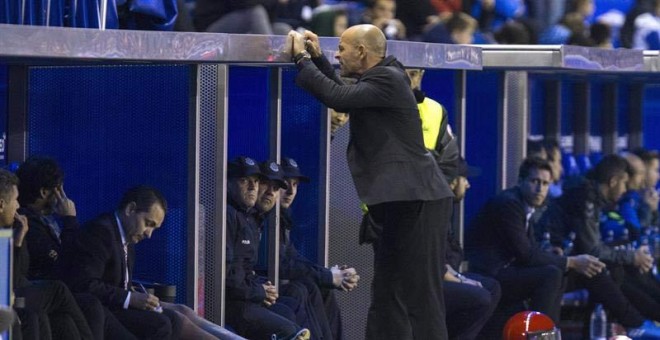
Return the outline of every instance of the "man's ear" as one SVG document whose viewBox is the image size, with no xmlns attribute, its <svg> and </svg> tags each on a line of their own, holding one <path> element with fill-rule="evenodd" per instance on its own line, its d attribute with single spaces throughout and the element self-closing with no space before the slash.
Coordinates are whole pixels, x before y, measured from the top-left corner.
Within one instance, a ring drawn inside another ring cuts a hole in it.
<svg viewBox="0 0 660 340">
<path fill-rule="evenodd" d="M 358 54 L 360 57 L 361 58 L 365 58 L 366 56 L 366 47 L 362 44 L 361 44 L 357 46 Z"/>
<path fill-rule="evenodd" d="M 48 194 L 47 189 L 42 187 L 39 192 L 40 192 L 40 198 L 44 199 L 48 197 Z"/>
<path fill-rule="evenodd" d="M 608 184 L 608 188 L 610 189 L 616 187 L 618 184 L 619 180 L 618 176 L 613 176 L 609 179 Z"/>
<path fill-rule="evenodd" d="M 4 198 L 0 198 L 0 213 L 2 213 L 6 207 L 7 206 L 7 202 Z"/>
<path fill-rule="evenodd" d="M 129 216 L 135 212 L 136 208 L 136 204 L 135 202 L 131 202 L 127 204 L 123 210 L 123 214 L 126 216 Z"/>
</svg>

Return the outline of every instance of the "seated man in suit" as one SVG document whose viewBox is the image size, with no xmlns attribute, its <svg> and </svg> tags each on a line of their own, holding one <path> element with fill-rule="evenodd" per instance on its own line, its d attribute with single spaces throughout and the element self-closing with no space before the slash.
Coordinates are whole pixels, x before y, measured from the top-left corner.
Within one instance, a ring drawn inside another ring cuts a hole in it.
<svg viewBox="0 0 660 340">
<path fill-rule="evenodd" d="M 28 280 L 43 280 L 60 278 L 59 265 L 63 253 L 71 250 L 74 241 L 79 231 L 79 225 L 76 216 L 76 206 L 73 200 L 69 199 L 63 190 L 64 174 L 60 166 L 54 159 L 37 156 L 31 156 L 21 164 L 16 173 L 19 179 L 19 202 L 21 206 L 19 213 L 27 217 L 30 226 L 25 239 L 29 245 L 29 261 Z M 88 293 L 78 293 L 73 295 L 87 320 L 95 339 L 110 338 L 130 339 L 134 338 L 100 302 L 97 298 Z"/>
<path fill-rule="evenodd" d="M 524 301 L 529 300 L 529 309 L 541 312 L 549 316 L 557 323 L 559 319 L 560 305 L 564 273 L 569 269 L 573 269 L 589 277 L 596 275 L 604 268 L 604 264 L 591 255 L 582 255 L 565 257 L 541 250 L 534 239 L 534 224 L 531 218 L 535 210 L 545 201 L 552 178 L 552 168 L 548 162 L 539 158 L 528 158 L 520 165 L 518 185 L 502 192 L 485 203 L 466 231 L 466 255 L 469 260 L 471 270 L 498 279 L 502 289 L 502 297 L 495 316 L 486 328 L 493 328 L 500 335 L 504 322 L 519 309 Z"/>
<path fill-rule="evenodd" d="M 126 328 L 139 338 L 162 339 L 178 338 L 195 339 L 215 339 L 215 337 L 201 328 L 198 318 L 189 308 L 179 305 L 161 303 L 156 296 L 131 289 L 131 281 L 135 252 L 134 245 L 142 240 L 150 238 L 153 232 L 160 228 L 163 222 L 167 208 L 167 202 L 159 191 L 150 187 L 140 186 L 128 190 L 124 195 L 115 213 L 104 214 L 89 222 L 80 234 L 74 251 L 75 261 L 70 261 L 71 271 L 68 284 L 76 291 L 83 291 L 92 293 L 106 305 Z M 225 331 L 218 335 L 222 339 L 238 339 L 232 334 Z"/>
<path fill-rule="evenodd" d="M 24 322 L 22 327 L 15 327 L 15 337 L 26 339 L 92 339 L 92 334 L 82 313 L 68 288 L 61 281 L 51 280 L 29 281 L 27 277 L 28 268 L 30 261 L 26 237 L 29 227 L 27 219 L 16 212 L 19 207 L 18 199 L 18 178 L 13 174 L 0 168 L 0 224 L 4 229 L 13 225 L 14 233 L 14 244 L 13 285 L 15 296 L 24 300 L 24 307 L 17 310 L 19 316 Z"/>
</svg>

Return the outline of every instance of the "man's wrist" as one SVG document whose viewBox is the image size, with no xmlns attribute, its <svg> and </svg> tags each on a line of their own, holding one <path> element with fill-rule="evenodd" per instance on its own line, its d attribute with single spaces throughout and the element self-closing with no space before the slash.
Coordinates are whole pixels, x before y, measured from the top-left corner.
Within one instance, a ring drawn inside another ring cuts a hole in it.
<svg viewBox="0 0 660 340">
<path fill-rule="evenodd" d="M 302 51 L 292 57 L 292 61 L 296 64 L 305 59 L 310 60 L 311 60 L 311 57 L 310 53 L 305 50 Z"/>
</svg>

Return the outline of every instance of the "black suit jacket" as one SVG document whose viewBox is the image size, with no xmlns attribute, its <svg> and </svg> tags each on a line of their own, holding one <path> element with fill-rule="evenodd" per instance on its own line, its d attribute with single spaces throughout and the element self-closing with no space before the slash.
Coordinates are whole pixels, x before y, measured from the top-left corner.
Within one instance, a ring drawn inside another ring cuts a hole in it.
<svg viewBox="0 0 660 340">
<path fill-rule="evenodd" d="M 347 152 L 348 164 L 360 199 L 368 205 L 394 201 L 435 200 L 453 196 L 431 153 L 424 147 L 421 123 L 416 100 L 411 89 L 409 80 L 401 64 L 394 57 L 389 56 L 363 74 L 355 84 L 346 84 L 336 75 L 332 66 L 325 57 L 315 58 L 311 61 L 303 61 L 298 64 L 300 70 L 295 82 L 302 88 L 310 92 L 325 105 L 341 112 L 347 112 L 351 115 L 350 130 L 350 140 Z"/>
<path fill-rule="evenodd" d="M 529 227 L 526 231 L 526 221 L 527 209 L 518 186 L 504 191 L 488 201 L 470 224 L 466 232 L 466 254 L 470 263 L 470 270 L 483 273 L 495 277 L 500 270 L 510 265 L 526 267 L 549 265 L 555 265 L 563 270 L 566 268 L 566 257 L 561 256 L 541 250 L 537 245 L 534 236 L 534 221 L 530 219 Z"/>
<path fill-rule="evenodd" d="M 61 232 L 59 238 L 49 226 L 42 220 L 42 216 L 38 213 L 28 208 L 20 208 L 19 213 L 25 215 L 28 220 L 29 228 L 26 238 L 30 245 L 29 250 L 30 260 L 28 276 L 31 280 L 40 279 L 54 279 L 58 277 L 58 265 L 59 259 L 63 257 L 63 253 L 71 250 L 74 241 L 79 229 L 79 225 L 76 216 L 65 216 L 61 218 Z"/>
<path fill-rule="evenodd" d="M 73 257 L 68 261 L 71 272 L 64 278 L 74 292 L 88 292 L 94 295 L 105 305 L 111 308 L 122 308 L 129 291 L 124 289 L 124 279 L 125 275 L 123 246 L 121 241 L 121 237 L 114 213 L 102 215 L 84 225 L 75 243 L 75 249 L 72 253 Z M 128 245 L 128 261 L 129 283 L 131 280 L 131 276 L 135 254 L 133 244 Z"/>
</svg>

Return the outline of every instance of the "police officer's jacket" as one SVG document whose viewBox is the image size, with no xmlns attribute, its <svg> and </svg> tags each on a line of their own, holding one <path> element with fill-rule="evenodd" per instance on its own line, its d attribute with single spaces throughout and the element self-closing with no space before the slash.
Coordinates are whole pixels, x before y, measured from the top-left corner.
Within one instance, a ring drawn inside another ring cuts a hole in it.
<svg viewBox="0 0 660 340">
<path fill-rule="evenodd" d="M 259 237 L 260 233 L 253 208 L 247 209 L 241 207 L 237 204 L 229 199 L 226 216 L 227 226 L 226 254 L 227 264 L 226 284 L 227 300 L 249 301 L 259 303 L 265 300 L 266 296 L 265 291 L 262 285 L 264 279 L 255 274 L 254 269 L 259 251 Z"/>
</svg>

